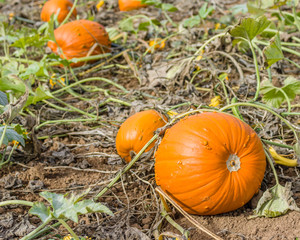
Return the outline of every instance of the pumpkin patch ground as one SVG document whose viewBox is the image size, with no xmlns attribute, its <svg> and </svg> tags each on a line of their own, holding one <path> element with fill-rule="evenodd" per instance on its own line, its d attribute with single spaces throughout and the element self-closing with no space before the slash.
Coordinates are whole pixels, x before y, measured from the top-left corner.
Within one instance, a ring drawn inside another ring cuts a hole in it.
<svg viewBox="0 0 300 240">
<path fill-rule="evenodd" d="M 298 1 L 218 1 L 146 0 L 120 1 L 116 0 L 100 1 L 96 0 L 58 1 L 48 9 L 46 1 L 0 0 L 0 240 L 23 239 L 92 239 L 183 240 L 230 239 L 265 240 L 300 239 L 300 161 L 300 122 L 299 117 L 300 103 L 300 10 Z M 42 10 L 58 14 L 50 16 L 40 18 Z M 75 11 L 67 16 L 73 6 Z M 57 9 L 54 5 L 61 5 L 62 9 Z"/>
</svg>

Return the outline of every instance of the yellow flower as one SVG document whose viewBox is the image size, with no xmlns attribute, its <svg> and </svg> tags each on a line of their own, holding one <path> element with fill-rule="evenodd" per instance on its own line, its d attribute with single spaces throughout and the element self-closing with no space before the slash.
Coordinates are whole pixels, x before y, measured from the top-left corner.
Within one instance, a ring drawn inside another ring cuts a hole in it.
<svg viewBox="0 0 300 240">
<path fill-rule="evenodd" d="M 166 42 L 165 44 L 166 40 L 162 40 L 161 38 L 155 38 L 157 39 L 153 39 L 149 41 L 149 43 L 150 49 L 149 47 L 148 51 L 153 52 L 154 52 L 155 49 L 159 50 L 163 50 L 165 48 Z"/>
<path fill-rule="evenodd" d="M 55 80 L 54 82 L 53 79 L 52 78 L 49 80 L 50 88 L 54 88 L 54 87 L 56 84 Z"/>
<path fill-rule="evenodd" d="M 65 240 L 69 240 L 73 239 L 71 235 L 70 234 L 66 236 L 62 239 Z"/>
<path fill-rule="evenodd" d="M 59 80 L 60 83 L 64 86 L 65 86 L 65 78 L 61 77 Z"/>
<path fill-rule="evenodd" d="M 12 20 L 15 15 L 12 11 L 10 14 L 9 12 L 9 20 Z"/>
<path fill-rule="evenodd" d="M 14 140 L 12 142 L 13 145 L 18 145 L 20 143 L 18 141 Z"/>
<path fill-rule="evenodd" d="M 221 24 L 220 23 L 216 23 L 215 26 L 215 30 L 218 30 L 220 28 Z"/>
<path fill-rule="evenodd" d="M 197 61 L 200 61 L 203 57 L 204 50 L 202 50 L 200 56 L 199 54 L 195 60 Z"/>
<path fill-rule="evenodd" d="M 97 3 L 96 7 L 98 11 L 99 11 L 102 6 L 104 5 L 104 1 L 102 0 L 101 0 Z"/>
<path fill-rule="evenodd" d="M 171 117 L 177 115 L 178 115 L 178 113 L 174 111 L 171 111 L 171 110 L 166 113 Z"/>
<path fill-rule="evenodd" d="M 221 97 L 219 96 L 217 96 L 213 98 L 212 97 L 211 102 L 209 106 L 214 107 L 215 107 L 219 106 L 222 102 Z"/>
</svg>

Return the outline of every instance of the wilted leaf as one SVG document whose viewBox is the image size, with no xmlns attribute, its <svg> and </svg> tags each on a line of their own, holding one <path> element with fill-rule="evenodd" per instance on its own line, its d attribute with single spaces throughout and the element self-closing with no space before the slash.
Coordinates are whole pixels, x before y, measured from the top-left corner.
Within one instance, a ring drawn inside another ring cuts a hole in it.
<svg viewBox="0 0 300 240">
<path fill-rule="evenodd" d="M 275 87 L 272 83 L 267 80 L 266 80 L 262 82 L 260 91 L 263 95 L 263 100 L 269 105 L 274 107 L 279 108 L 282 103 L 286 100 L 286 96 L 290 99 L 288 100 L 292 100 L 297 96 L 295 95 L 300 94 L 300 81 L 291 76 L 284 81 L 284 86 L 281 88 Z"/>
<path fill-rule="evenodd" d="M 51 218 L 51 214 L 50 207 L 46 207 L 44 203 L 38 202 L 37 203 L 36 201 L 29 211 L 30 214 L 38 216 L 42 221 L 43 222 L 45 222 Z"/>
<path fill-rule="evenodd" d="M 300 142 L 299 141 L 295 144 L 294 144 L 293 148 L 295 153 L 298 158 L 300 158 Z"/>
<path fill-rule="evenodd" d="M 260 34 L 269 26 L 271 22 L 264 16 L 262 16 L 256 20 L 252 18 L 245 18 L 241 20 L 239 24 L 234 27 L 229 31 L 232 36 L 234 37 L 238 37 L 246 39 L 250 41 L 252 41 L 256 36 Z"/>
<path fill-rule="evenodd" d="M 205 3 L 204 3 L 200 9 L 198 13 L 201 19 L 206 19 L 206 17 L 210 14 L 211 14 L 214 9 L 214 7 L 213 6 L 209 6 L 207 9 L 207 5 L 209 4 Z"/>
<path fill-rule="evenodd" d="M 128 18 L 125 19 L 120 22 L 119 23 L 119 27 L 120 27 L 122 31 L 126 31 L 131 32 L 129 31 L 136 32 L 136 30 L 133 24 L 133 19 L 126 19 Z"/>
<path fill-rule="evenodd" d="M 259 201 L 257 206 L 255 210 L 254 211 L 255 215 L 252 217 L 259 217 L 263 216 L 270 217 L 276 217 L 284 214 L 289 210 L 291 210 L 300 211 L 300 210 L 297 206 L 295 201 L 292 197 L 291 187 L 291 183 L 289 181 L 284 188 L 282 185 L 276 185 L 273 187 L 269 189 L 267 189 Z"/>
<path fill-rule="evenodd" d="M 269 46 L 265 47 L 263 51 L 267 65 L 266 67 L 268 68 L 273 64 L 280 60 L 282 60 L 284 57 L 281 47 L 281 43 L 280 41 L 279 34 L 276 34 L 271 40 Z"/>
</svg>

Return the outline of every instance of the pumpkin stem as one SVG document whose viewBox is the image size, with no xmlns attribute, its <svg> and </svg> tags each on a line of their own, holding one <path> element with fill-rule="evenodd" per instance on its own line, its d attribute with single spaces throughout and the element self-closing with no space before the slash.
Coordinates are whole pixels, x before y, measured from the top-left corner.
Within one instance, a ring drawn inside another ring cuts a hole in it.
<svg viewBox="0 0 300 240">
<path fill-rule="evenodd" d="M 227 167 L 230 172 L 237 171 L 240 169 L 240 159 L 237 155 L 233 154 L 230 154 L 230 155 L 227 160 L 226 163 Z"/>
</svg>

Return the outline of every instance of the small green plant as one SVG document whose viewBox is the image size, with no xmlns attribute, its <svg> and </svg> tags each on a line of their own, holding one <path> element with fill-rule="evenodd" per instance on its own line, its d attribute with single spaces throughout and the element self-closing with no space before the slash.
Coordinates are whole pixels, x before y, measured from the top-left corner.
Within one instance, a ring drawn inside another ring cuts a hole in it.
<svg viewBox="0 0 300 240">
<path fill-rule="evenodd" d="M 204 20 L 214 11 L 214 7 L 213 6 L 209 6 L 208 8 L 208 4 L 205 2 L 199 10 L 198 15 L 190 17 L 190 18 L 184 20 L 183 22 L 183 26 L 186 27 L 192 28 L 200 24 L 200 23 L 204 23 Z"/>
</svg>

